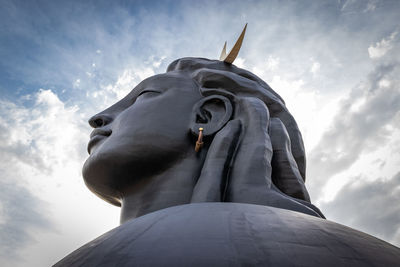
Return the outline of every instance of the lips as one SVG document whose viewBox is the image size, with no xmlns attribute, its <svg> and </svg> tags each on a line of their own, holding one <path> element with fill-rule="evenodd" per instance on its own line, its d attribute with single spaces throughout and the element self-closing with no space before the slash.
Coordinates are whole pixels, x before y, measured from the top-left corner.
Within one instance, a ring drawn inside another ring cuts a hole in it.
<svg viewBox="0 0 400 267">
<path fill-rule="evenodd" d="M 95 129 L 90 135 L 90 140 L 87 147 L 87 150 L 89 154 L 91 153 L 91 149 L 99 142 L 107 137 L 111 135 L 112 132 L 109 128 L 108 130 L 104 129 Z"/>
</svg>

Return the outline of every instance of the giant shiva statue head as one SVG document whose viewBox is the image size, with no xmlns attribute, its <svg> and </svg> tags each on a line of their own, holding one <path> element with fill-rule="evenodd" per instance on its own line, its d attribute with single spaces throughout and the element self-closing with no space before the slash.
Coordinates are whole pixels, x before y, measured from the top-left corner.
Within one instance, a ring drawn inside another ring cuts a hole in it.
<svg viewBox="0 0 400 267">
<path fill-rule="evenodd" d="M 156 75 L 141 82 L 126 97 L 90 119 L 89 123 L 94 129 L 88 146 L 89 156 L 83 167 L 83 175 L 86 184 L 92 192 L 112 204 L 122 207 L 121 222 L 167 207 L 196 202 L 226 202 L 249 203 L 283 208 L 323 217 L 317 208 L 312 205 L 304 184 L 305 176 L 305 154 L 301 134 L 294 119 L 287 109 L 282 98 L 257 76 L 247 71 L 221 61 L 198 58 L 182 58 L 171 63 L 165 74 Z M 202 127 L 203 146 L 197 153 L 194 148 Z"/>
</svg>

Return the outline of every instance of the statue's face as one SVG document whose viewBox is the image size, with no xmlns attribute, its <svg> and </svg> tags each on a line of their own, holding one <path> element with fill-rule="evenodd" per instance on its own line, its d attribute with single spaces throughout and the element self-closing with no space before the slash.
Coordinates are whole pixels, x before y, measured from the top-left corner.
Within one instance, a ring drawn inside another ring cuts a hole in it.
<svg viewBox="0 0 400 267">
<path fill-rule="evenodd" d="M 176 161 L 181 159 L 192 145 L 189 129 L 192 107 L 201 97 L 198 87 L 192 80 L 179 74 L 168 73 L 161 75 L 154 76 L 142 82 L 124 98 L 112 106 L 91 118 L 89 122 L 94 129 L 88 146 L 89 156 L 83 167 L 83 174 L 86 183 L 90 189 L 109 202 L 117 204 L 117 191 L 125 186 L 136 182 L 153 174 L 158 173 L 169 167 Z"/>
</svg>

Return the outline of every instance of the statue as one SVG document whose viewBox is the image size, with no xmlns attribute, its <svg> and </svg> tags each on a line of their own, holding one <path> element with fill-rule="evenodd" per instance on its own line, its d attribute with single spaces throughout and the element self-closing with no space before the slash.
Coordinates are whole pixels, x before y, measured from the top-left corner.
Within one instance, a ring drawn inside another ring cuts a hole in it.
<svg viewBox="0 0 400 267">
<path fill-rule="evenodd" d="M 142 82 L 123 99 L 104 111 L 92 117 L 89 123 L 94 129 L 88 148 L 90 155 L 83 168 L 83 173 L 87 186 L 96 194 L 108 202 L 122 207 L 121 222 L 158 210 L 177 205 L 200 202 L 233 202 L 257 204 L 289 209 L 315 216 L 322 217 L 318 209 L 311 204 L 303 181 L 305 162 L 304 150 L 301 135 L 293 118 L 287 110 L 281 98 L 264 82 L 249 72 L 221 62 L 204 59 L 184 58 L 172 63 L 166 74 L 157 75 Z M 199 152 L 194 151 L 199 132 L 199 128 L 203 128 L 204 144 Z"/>
<path fill-rule="evenodd" d="M 141 82 L 123 99 L 90 119 L 89 124 L 94 128 L 88 147 L 89 157 L 83 167 L 84 180 L 89 189 L 105 201 L 121 207 L 121 225 L 77 250 L 60 261 L 56 266 L 233 266 L 241 265 L 280 266 L 331 266 L 336 265 L 367 266 L 394 266 L 400 262 L 400 249 L 371 236 L 326 220 L 318 208 L 311 204 L 305 184 L 305 155 L 301 134 L 294 119 L 287 109 L 282 98 L 257 76 L 226 62 L 199 58 L 182 58 L 171 63 L 165 74 L 156 75 Z"/>
</svg>

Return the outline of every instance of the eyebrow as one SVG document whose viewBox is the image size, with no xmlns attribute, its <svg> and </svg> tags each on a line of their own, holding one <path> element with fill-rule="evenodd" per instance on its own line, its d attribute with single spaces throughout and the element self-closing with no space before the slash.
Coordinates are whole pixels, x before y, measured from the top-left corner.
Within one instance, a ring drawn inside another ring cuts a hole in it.
<svg viewBox="0 0 400 267">
<path fill-rule="evenodd" d="M 139 94 L 145 90 L 149 90 L 165 92 L 164 91 L 168 88 L 164 87 L 160 87 L 156 89 L 154 87 L 150 87 L 140 83 L 141 84 L 139 84 L 131 90 L 131 91 L 126 97 L 131 101 L 135 101 Z"/>
<path fill-rule="evenodd" d="M 148 83 L 154 82 L 152 81 L 156 80 L 161 83 L 171 80 L 171 79 L 176 80 L 180 80 L 182 77 L 171 76 L 169 75 L 158 74 L 148 78 L 142 81 L 135 87 L 132 90 L 128 95 L 130 100 L 135 100 L 136 97 L 144 90 L 149 89 L 151 90 L 164 92 L 168 90 L 170 88 L 167 86 L 159 86 L 156 88 L 152 86 Z"/>
</svg>

